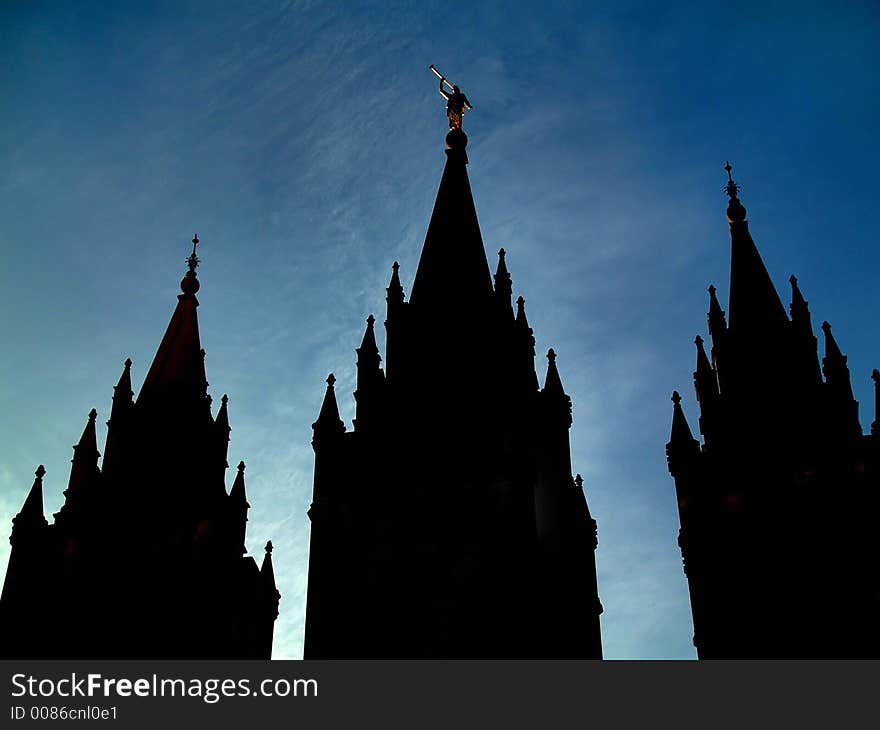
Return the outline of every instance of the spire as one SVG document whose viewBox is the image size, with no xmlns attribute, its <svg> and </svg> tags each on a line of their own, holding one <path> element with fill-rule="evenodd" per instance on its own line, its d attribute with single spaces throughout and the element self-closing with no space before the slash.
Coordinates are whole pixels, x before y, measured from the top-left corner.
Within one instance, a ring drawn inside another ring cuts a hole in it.
<svg viewBox="0 0 880 730">
<path fill-rule="evenodd" d="M 260 567 L 260 578 L 262 578 L 265 595 L 269 597 L 270 604 L 274 609 L 274 617 L 278 617 L 278 602 L 282 598 L 275 584 L 275 569 L 272 565 L 272 554 L 273 546 L 270 539 L 266 544 L 266 553 L 263 557 L 263 563 Z"/>
<path fill-rule="evenodd" d="M 880 371 L 873 369 L 871 377 L 874 383 L 875 407 L 875 418 L 871 425 L 871 434 L 876 436 L 880 431 Z"/>
<path fill-rule="evenodd" d="M 701 406 L 718 396 L 718 390 L 717 379 L 704 348 L 704 342 L 701 336 L 697 335 L 694 341 L 697 349 L 697 356 L 696 369 L 694 373 L 694 380 L 698 400 Z"/>
<path fill-rule="evenodd" d="M 563 386 L 556 365 L 556 354 L 554 349 L 550 348 L 547 353 L 548 367 L 545 379 L 545 384 L 542 392 L 550 395 L 559 396 L 565 396 Z"/>
<path fill-rule="evenodd" d="M 335 376 L 331 373 L 327 378 L 327 387 L 321 409 L 317 421 L 311 425 L 314 431 L 314 436 L 313 443 L 325 436 L 341 435 L 345 430 L 345 426 L 340 418 L 335 393 L 334 385 L 336 381 Z"/>
<path fill-rule="evenodd" d="M 516 301 L 517 309 L 515 321 L 519 328 L 523 330 L 528 330 L 531 334 L 531 329 L 529 326 L 524 307 L 525 301 L 523 297 L 519 296 Z"/>
<path fill-rule="evenodd" d="M 246 508 L 250 506 L 247 500 L 246 496 L 245 479 L 244 475 L 246 464 L 241 460 L 237 467 L 237 474 L 230 492 L 230 497 L 235 504 L 242 505 Z"/>
<path fill-rule="evenodd" d="M 717 422 L 715 418 L 716 412 L 716 405 L 719 399 L 720 393 L 717 373 L 710 363 L 704 348 L 704 340 L 698 335 L 694 340 L 697 350 L 697 357 L 696 368 L 694 372 L 694 383 L 697 399 L 700 406 L 699 428 L 708 443 L 714 434 L 714 428 Z"/>
<path fill-rule="evenodd" d="M 81 489 L 85 488 L 94 483 L 100 472 L 98 465 L 99 452 L 97 446 L 96 429 L 95 424 L 98 412 L 93 408 L 89 414 L 87 423 L 79 441 L 73 448 L 74 453 L 68 486 L 64 493 L 68 498 Z"/>
<path fill-rule="evenodd" d="M 787 323 L 788 319 L 778 294 L 749 232 L 746 217 L 746 210 L 738 198 L 740 186 L 734 182 L 731 173 L 732 168 L 728 162 L 725 166 L 728 176 L 728 181 L 724 188 L 730 198 L 727 213 L 731 236 L 731 277 L 729 302 L 730 326 L 739 331 L 771 339 L 777 335 L 780 327 Z"/>
<path fill-rule="evenodd" d="M 548 364 L 544 387 L 541 392 L 546 406 L 550 408 L 550 412 L 555 418 L 557 414 L 568 428 L 572 423 L 572 412 L 571 399 L 565 392 L 556 365 L 556 352 L 551 348 L 547 352 Z"/>
<path fill-rule="evenodd" d="M 673 391 L 671 399 L 673 403 L 673 414 L 670 439 L 666 446 L 667 460 L 670 473 L 675 477 L 680 473 L 682 467 L 699 453 L 699 444 L 693 435 L 681 406 L 681 397 L 677 391 Z"/>
<path fill-rule="evenodd" d="M 590 512 L 584 488 L 584 480 L 579 472 L 574 478 L 573 482 L 576 489 L 576 495 L 584 510 L 588 519 L 592 521 L 592 516 Z M 596 536 L 595 527 L 595 521 L 593 524 L 593 533 L 594 541 Z M 593 546 L 597 548 L 597 543 Z"/>
<path fill-rule="evenodd" d="M 377 402 L 379 391 L 384 381 L 384 375 L 380 366 L 382 360 L 376 342 L 374 330 L 375 319 L 371 313 L 367 320 L 367 325 L 361 345 L 356 351 L 357 355 L 357 388 L 355 392 L 356 406 L 355 428 L 362 430 L 378 415 L 381 404 Z"/>
<path fill-rule="evenodd" d="M 808 303 L 804 298 L 798 286 L 798 280 L 793 273 L 789 279 L 792 290 L 792 300 L 789 308 L 792 322 L 797 323 L 805 320 L 810 321 L 810 315 L 808 307 Z"/>
<path fill-rule="evenodd" d="M 709 310 L 707 318 L 709 333 L 712 338 L 716 345 L 727 330 L 725 314 L 721 307 L 716 295 L 716 289 L 714 285 L 710 285 L 708 289 L 710 300 Z"/>
<path fill-rule="evenodd" d="M 409 300 L 413 306 L 445 313 L 450 307 L 472 312 L 475 306 L 479 308 L 491 298 L 493 292 L 490 274 L 466 168 L 467 160 L 464 145 L 457 144 L 446 151 L 447 158 Z M 454 129 L 450 136 L 455 132 L 463 137 L 463 132 Z"/>
<path fill-rule="evenodd" d="M 798 368 L 798 372 L 802 373 L 805 382 L 814 385 L 821 382 L 821 373 L 818 356 L 817 339 L 814 335 L 808 305 L 799 288 L 797 278 L 792 274 L 789 280 L 792 290 L 792 297 L 790 307 L 791 319 L 797 352 L 795 364 Z"/>
<path fill-rule="evenodd" d="M 825 320 L 822 325 L 822 329 L 825 336 L 825 355 L 822 361 L 822 371 L 825 376 L 825 383 L 829 393 L 833 422 L 830 427 L 837 432 L 841 432 L 847 435 L 851 432 L 861 434 L 861 427 L 858 421 L 858 404 L 853 395 L 849 369 L 847 365 L 847 357 L 843 355 L 832 333 L 830 324 Z"/>
<path fill-rule="evenodd" d="M 504 248 L 501 248 L 498 253 L 499 260 L 496 272 L 494 276 L 495 288 L 495 294 L 499 302 L 512 319 L 513 313 L 511 304 L 512 288 L 512 279 L 507 268 L 505 258 L 506 253 Z"/>
<path fill-rule="evenodd" d="M 199 241 L 197 235 L 193 239 L 193 252 L 187 259 L 188 270 L 181 282 L 182 295 L 178 295 L 178 303 L 165 334 L 158 349 L 138 397 L 139 405 L 164 395 L 182 395 L 205 401 L 207 385 L 204 367 L 204 351 L 201 349 L 197 313 L 198 302 L 195 295 L 200 286 L 195 272 L 200 260 L 195 253 Z"/>
<path fill-rule="evenodd" d="M 825 336 L 825 356 L 823 359 L 823 372 L 828 367 L 831 371 L 833 376 L 841 366 L 846 366 L 847 358 L 841 351 L 833 335 L 831 325 L 827 320 L 822 323 L 822 329 Z M 826 371 L 826 377 L 829 375 Z"/>
<path fill-rule="evenodd" d="M 396 260 L 392 266 L 392 276 L 386 291 L 386 301 L 390 310 L 395 305 L 403 303 L 404 299 L 404 291 L 401 285 L 399 275 L 399 264 Z"/>
<path fill-rule="evenodd" d="M 375 318 L 371 313 L 366 320 L 367 326 L 360 347 L 356 349 L 357 357 L 357 364 L 360 378 L 361 368 L 373 370 L 378 370 L 381 362 L 381 359 L 375 337 L 374 328 Z"/>
<path fill-rule="evenodd" d="M 110 419 L 106 423 L 108 429 L 105 444 L 103 471 L 108 474 L 121 462 L 125 430 L 134 405 L 131 378 L 131 359 L 127 358 L 124 364 L 124 368 L 116 386 L 114 386 Z"/>
<path fill-rule="evenodd" d="M 35 479 L 31 487 L 20 511 L 13 519 L 13 532 L 24 527 L 39 527 L 48 525 L 44 515 L 42 479 L 46 472 L 44 467 L 41 463 L 35 472 Z"/>
<path fill-rule="evenodd" d="M 673 416 L 670 440 L 671 444 L 689 444 L 696 441 L 690 428 L 681 405 L 681 396 L 677 391 L 673 391 L 671 399 L 673 403 Z"/>
<path fill-rule="evenodd" d="M 245 471 L 245 463 L 241 460 L 237 469 L 237 474 L 229 494 L 229 502 L 231 513 L 232 530 L 230 536 L 234 556 L 239 557 L 247 552 L 245 543 L 247 516 L 249 505 L 246 495 L 244 471 Z"/>
<path fill-rule="evenodd" d="M 220 434 L 225 437 L 228 442 L 228 434 L 231 430 L 229 423 L 228 410 L 228 395 L 224 393 L 221 399 L 221 406 L 215 419 L 215 423 Z"/>
<path fill-rule="evenodd" d="M 531 392 L 540 389 L 535 368 L 535 340 L 532 329 L 529 325 L 524 308 L 525 302 L 524 298 L 520 296 L 516 300 L 517 310 L 514 326 L 516 335 L 520 340 L 522 351 L 524 374 L 526 386 Z"/>
</svg>

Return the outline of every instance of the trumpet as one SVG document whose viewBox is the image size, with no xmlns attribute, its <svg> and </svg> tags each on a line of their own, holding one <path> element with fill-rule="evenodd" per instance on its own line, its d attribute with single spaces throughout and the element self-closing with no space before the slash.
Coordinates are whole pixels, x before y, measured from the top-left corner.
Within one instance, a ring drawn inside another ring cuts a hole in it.
<svg viewBox="0 0 880 730">
<path fill-rule="evenodd" d="M 452 92 L 453 90 L 453 86 L 443 74 L 431 63 L 428 68 L 444 83 L 449 87 L 449 91 Z"/>
</svg>

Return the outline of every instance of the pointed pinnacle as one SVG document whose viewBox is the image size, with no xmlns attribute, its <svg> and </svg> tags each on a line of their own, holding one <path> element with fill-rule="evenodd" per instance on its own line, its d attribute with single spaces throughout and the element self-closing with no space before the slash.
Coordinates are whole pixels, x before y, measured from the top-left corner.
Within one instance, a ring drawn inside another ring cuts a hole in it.
<svg viewBox="0 0 880 730">
<path fill-rule="evenodd" d="M 92 408 L 89 414 L 89 421 L 95 421 L 97 417 L 98 413 L 97 413 L 96 409 Z"/>
<path fill-rule="evenodd" d="M 556 354 L 554 349 L 550 348 L 547 353 L 547 358 L 551 363 L 555 363 L 556 359 Z"/>
<path fill-rule="evenodd" d="M 41 464 L 40 464 L 35 472 L 35 477 L 36 475 L 37 479 L 42 480 L 42 477 L 45 475 L 46 471 L 43 465 Z"/>
<path fill-rule="evenodd" d="M 274 547 L 271 540 L 270 540 L 266 542 L 265 550 L 267 554 L 271 554 L 274 548 Z"/>
<path fill-rule="evenodd" d="M 238 472 L 240 473 L 245 471 L 246 467 L 244 460 L 240 461 L 237 467 Z"/>
<path fill-rule="evenodd" d="M 336 381 L 336 379 L 333 373 L 330 373 L 327 378 L 326 382 L 330 388 L 333 388 Z"/>
<path fill-rule="evenodd" d="M 366 320 L 368 326 L 371 328 L 374 326 L 375 318 L 371 313 Z"/>
<path fill-rule="evenodd" d="M 132 360 L 129 358 L 127 358 L 124 363 L 125 370 L 126 369 L 130 369 L 132 364 Z"/>
<path fill-rule="evenodd" d="M 675 406 L 679 406 L 681 402 L 681 397 L 677 390 L 674 390 L 672 394 L 671 400 Z"/>
</svg>

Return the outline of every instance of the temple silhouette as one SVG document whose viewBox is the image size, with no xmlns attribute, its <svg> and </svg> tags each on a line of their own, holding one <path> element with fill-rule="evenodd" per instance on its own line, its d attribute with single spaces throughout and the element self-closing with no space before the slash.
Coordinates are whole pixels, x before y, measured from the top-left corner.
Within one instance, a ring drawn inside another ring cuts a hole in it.
<svg viewBox="0 0 880 730">
<path fill-rule="evenodd" d="M 198 326 L 196 293 L 199 289 L 195 238 L 175 311 L 135 402 L 131 384 L 131 360 L 127 360 L 114 393 L 103 460 L 99 468 L 96 432 L 97 412 L 93 409 L 74 453 L 64 504 L 50 525 L 43 513 L 43 466 L 13 522 L 10 557 L 0 603 L 0 653 L 6 658 L 269 658 L 280 596 L 276 588 L 269 542 L 260 568 L 245 549 L 245 534 L 248 508 L 243 461 L 229 493 L 224 485 L 230 428 L 225 394 L 216 417 L 212 416 Z"/>
<path fill-rule="evenodd" d="M 694 625 L 694 642 L 700 658 L 856 658 L 880 656 L 880 589 L 876 519 L 880 498 L 880 429 L 876 414 L 870 435 L 863 435 L 847 363 L 827 322 L 823 322 L 824 356 L 820 362 L 808 305 L 794 276 L 788 317 L 751 236 L 745 210 L 727 164 L 728 219 L 732 243 L 728 322 L 711 285 L 709 289 L 708 331 L 712 339 L 711 356 L 707 356 L 702 338 L 696 337 L 697 356 L 694 383 L 700 410 L 701 445 L 693 436 L 675 391 L 671 436 L 666 448 L 669 468 L 675 482 L 681 526 L 679 541 L 689 587 Z M 875 393 L 880 376 L 874 369 Z"/>
<path fill-rule="evenodd" d="M 512 280 L 501 248 L 493 285 L 467 173 L 467 137 L 461 129 L 462 102 L 446 93 L 450 121 L 445 166 L 408 302 L 395 261 L 388 289 L 384 370 L 371 314 L 357 354 L 356 419 L 350 432 L 340 419 L 332 374 L 312 433 L 315 456 L 304 658 L 481 658 L 558 657 L 602 657 L 595 557 L 597 529 L 588 507 L 580 477 L 572 474 L 569 441 L 571 402 L 562 385 L 553 350 L 549 351 L 543 389 L 536 376 L 534 339 L 521 297 L 512 303 Z"/>
</svg>

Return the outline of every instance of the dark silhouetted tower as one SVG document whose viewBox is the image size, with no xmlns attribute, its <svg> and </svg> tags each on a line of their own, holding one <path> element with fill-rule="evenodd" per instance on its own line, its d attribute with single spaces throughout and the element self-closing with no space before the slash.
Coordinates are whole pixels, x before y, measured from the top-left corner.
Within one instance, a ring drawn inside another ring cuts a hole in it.
<svg viewBox="0 0 880 730">
<path fill-rule="evenodd" d="M 513 309 L 511 278 L 501 249 L 493 286 L 466 170 L 466 135 L 454 129 L 447 138 L 447 159 L 410 296 L 406 302 L 396 262 L 387 291 L 386 362 L 383 370 L 371 315 L 357 355 L 356 419 L 349 433 L 339 417 L 332 374 L 314 430 L 315 469 L 304 655 L 306 659 L 361 657 L 602 657 L 595 561 L 596 525 L 590 514 L 580 478 L 572 474 L 569 446 L 571 403 L 563 388 L 552 349 L 543 391 L 536 376 L 534 341 L 521 296 Z"/>
<path fill-rule="evenodd" d="M 880 657 L 880 588 L 876 518 L 880 488 L 880 444 L 874 427 L 869 437 L 862 434 L 846 361 L 825 321 L 825 353 L 821 368 L 809 310 L 795 277 L 791 277 L 792 296 L 789 318 L 751 237 L 746 216 L 728 165 L 728 218 L 732 244 L 728 323 L 711 286 L 707 327 L 712 338 L 711 359 L 698 336 L 694 383 L 700 407 L 701 444 L 693 437 L 676 392 L 671 437 L 666 447 L 669 469 L 675 481 L 681 525 L 679 540 L 690 592 L 697 651 L 700 658 Z"/>
<path fill-rule="evenodd" d="M 13 519 L 10 559 L 0 601 L 0 653 L 8 658 L 269 658 L 280 596 L 275 586 L 269 542 L 261 568 L 246 552 L 244 541 L 248 506 L 242 461 L 230 493 L 224 486 L 230 428 L 225 394 L 215 419 L 211 413 L 197 318 L 196 237 L 176 308 L 137 399 L 133 400 L 129 359 L 115 388 L 103 461 L 100 468 L 95 425 L 97 414 L 93 409 L 74 455 L 64 504 L 50 525 L 43 515 L 42 466 L 19 514 Z"/>
</svg>

